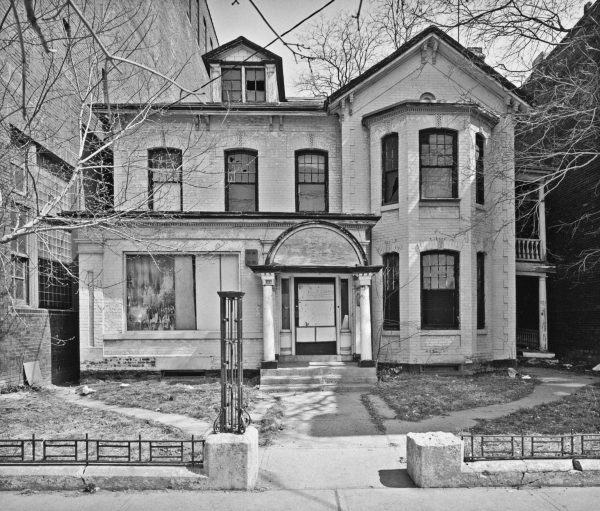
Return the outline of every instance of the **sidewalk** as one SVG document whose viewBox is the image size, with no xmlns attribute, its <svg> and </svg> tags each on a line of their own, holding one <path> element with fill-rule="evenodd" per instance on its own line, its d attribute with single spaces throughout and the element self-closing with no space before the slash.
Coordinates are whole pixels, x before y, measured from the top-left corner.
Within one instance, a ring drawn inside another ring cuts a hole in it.
<svg viewBox="0 0 600 511">
<path fill-rule="evenodd" d="M 504 488 L 450 489 L 353 489 L 331 490 L 243 492 L 180 492 L 176 491 L 158 492 L 125 492 L 115 493 L 102 491 L 92 494 L 59 492 L 34 494 L 20 494 L 7 492 L 0 495 L 2 511 L 28 511 L 32 510 L 57 511 L 162 511 L 166 509 L 181 511 L 227 510 L 262 511 L 363 511 L 367 510 L 388 511 L 408 510 L 421 511 L 507 511 L 546 511 L 550 510 L 595 511 L 600 500 L 600 488 L 550 488 L 517 490 Z"/>
</svg>

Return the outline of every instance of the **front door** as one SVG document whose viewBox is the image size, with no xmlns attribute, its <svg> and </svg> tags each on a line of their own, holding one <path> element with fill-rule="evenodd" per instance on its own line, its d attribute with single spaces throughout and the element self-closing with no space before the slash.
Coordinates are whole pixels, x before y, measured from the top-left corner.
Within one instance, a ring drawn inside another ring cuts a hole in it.
<svg viewBox="0 0 600 511">
<path fill-rule="evenodd" d="M 336 355 L 336 326 L 335 279 L 295 278 L 295 287 L 296 355 Z"/>
</svg>

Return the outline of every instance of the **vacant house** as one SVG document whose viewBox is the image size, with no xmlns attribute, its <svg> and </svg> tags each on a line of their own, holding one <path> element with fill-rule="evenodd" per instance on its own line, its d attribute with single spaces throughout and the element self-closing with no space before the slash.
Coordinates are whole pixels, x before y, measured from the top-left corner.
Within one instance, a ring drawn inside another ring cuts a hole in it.
<svg viewBox="0 0 600 511">
<path fill-rule="evenodd" d="M 114 194 L 125 213 L 136 219 L 128 235 L 89 231 L 78 236 L 81 364 L 88 369 L 201 370 L 220 366 L 218 290 L 240 290 L 245 293 L 243 311 L 246 368 L 270 367 L 295 357 L 349 361 L 359 357 L 364 366 L 376 359 L 419 366 L 434 364 L 451 366 L 516 358 L 516 289 L 513 129 L 515 111 L 529 107 L 516 88 L 473 53 L 436 28 L 429 28 L 328 98 L 287 98 L 280 57 L 242 37 L 204 53 L 203 62 L 212 81 L 207 88 L 207 101 L 154 105 L 149 121 L 114 145 Z M 146 104 L 97 104 L 94 111 L 101 117 L 131 118 Z"/>
</svg>

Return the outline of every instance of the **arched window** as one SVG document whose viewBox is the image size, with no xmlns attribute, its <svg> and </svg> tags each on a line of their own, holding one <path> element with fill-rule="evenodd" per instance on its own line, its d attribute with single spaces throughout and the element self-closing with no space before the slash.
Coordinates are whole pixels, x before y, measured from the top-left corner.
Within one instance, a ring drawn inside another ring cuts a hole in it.
<svg viewBox="0 0 600 511">
<path fill-rule="evenodd" d="M 383 328 L 387 330 L 399 330 L 399 257 L 398 253 L 388 253 L 383 255 Z"/>
<path fill-rule="evenodd" d="M 328 212 L 328 157 L 327 152 L 315 150 L 296 151 L 296 211 L 303 212 Z"/>
<path fill-rule="evenodd" d="M 257 152 L 250 150 L 231 150 L 225 152 L 225 191 L 226 211 L 230 211 L 249 212 L 258 211 L 258 159 Z"/>
<path fill-rule="evenodd" d="M 398 133 L 392 133 L 382 138 L 382 205 L 397 203 L 398 201 Z"/>
<path fill-rule="evenodd" d="M 433 251 L 421 253 L 421 324 L 423 329 L 457 329 L 459 325 L 459 285 L 458 276 L 459 256 L 457 252 L 445 251 Z"/>
<path fill-rule="evenodd" d="M 148 150 L 149 184 L 149 197 L 148 204 L 150 210 L 161 211 L 183 211 L 182 178 L 182 150 L 173 148 L 156 148 Z"/>
<path fill-rule="evenodd" d="M 420 164 L 420 199 L 439 199 L 458 198 L 457 151 L 457 139 L 455 131 L 444 129 L 429 129 L 420 131 L 419 136 Z"/>
<path fill-rule="evenodd" d="M 484 151 L 485 141 L 484 136 L 478 133 L 475 137 L 476 144 L 475 147 L 476 152 L 475 156 L 476 162 L 476 174 L 475 178 L 476 184 L 476 203 L 483 205 L 484 203 Z"/>
</svg>

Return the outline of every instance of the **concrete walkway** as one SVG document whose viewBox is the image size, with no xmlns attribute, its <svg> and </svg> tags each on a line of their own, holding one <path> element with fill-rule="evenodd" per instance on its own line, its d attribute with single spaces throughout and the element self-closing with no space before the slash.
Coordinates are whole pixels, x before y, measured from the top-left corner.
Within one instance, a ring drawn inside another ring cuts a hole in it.
<svg viewBox="0 0 600 511">
<path fill-rule="evenodd" d="M 284 420 L 285 428 L 269 446 L 261 450 L 259 486 L 264 489 L 312 489 L 413 487 L 406 473 L 406 432 L 435 431 L 459 432 L 475 424 L 477 418 L 493 418 L 502 416 L 524 407 L 530 407 L 557 400 L 587 385 L 597 382 L 600 378 L 558 371 L 536 368 L 526 372 L 542 381 L 531 395 L 515 402 L 466 410 L 419 422 L 397 421 L 387 405 L 375 396 L 358 393 L 311 392 L 279 394 L 286 408 Z M 372 414 L 381 420 L 386 432 L 379 430 Z M 371 415 L 364 404 L 364 399 L 369 399 L 372 408 Z"/>
<path fill-rule="evenodd" d="M 95 409 L 100 409 L 104 411 L 109 411 L 123 415 L 145 420 L 154 421 L 172 427 L 179 429 L 189 436 L 194 435 L 203 438 L 212 427 L 211 423 L 180 414 L 168 414 L 140 408 L 130 407 L 125 407 L 108 404 L 88 397 L 76 395 L 71 388 L 63 388 L 58 391 L 63 399 L 77 405 Z"/>
<path fill-rule="evenodd" d="M 527 397 L 515 402 L 466 410 L 418 422 L 407 422 L 394 419 L 394 413 L 382 400 L 371 394 L 354 392 L 336 393 L 332 391 L 279 394 L 285 406 L 284 428 L 269 446 L 260 449 L 260 469 L 258 489 L 263 491 L 290 490 L 301 492 L 316 490 L 406 488 L 414 487 L 406 472 L 406 432 L 441 431 L 457 432 L 473 426 L 477 418 L 495 418 L 519 409 L 553 401 L 570 394 L 582 387 L 600 380 L 600 378 L 532 367 L 527 373 L 540 379 L 542 383 Z M 210 423 L 181 415 L 168 414 L 147 410 L 108 405 L 99 401 L 77 396 L 71 392 L 64 392 L 64 398 L 78 405 L 103 409 L 138 418 L 155 421 L 183 430 L 186 434 L 203 435 L 212 427 Z"/>
</svg>

